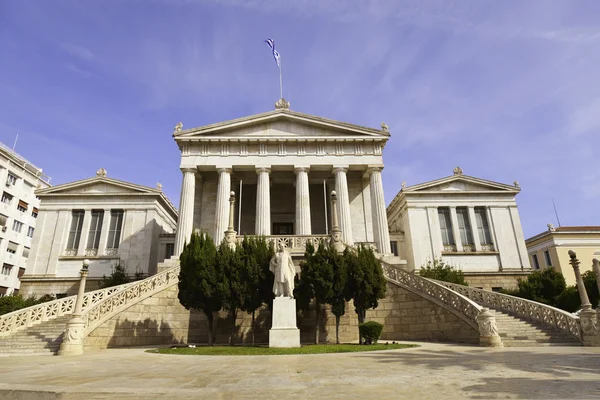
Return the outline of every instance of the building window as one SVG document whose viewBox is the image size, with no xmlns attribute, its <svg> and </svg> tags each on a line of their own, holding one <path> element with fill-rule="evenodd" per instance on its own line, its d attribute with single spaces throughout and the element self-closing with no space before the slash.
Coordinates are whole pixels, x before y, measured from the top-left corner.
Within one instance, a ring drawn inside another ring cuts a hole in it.
<svg viewBox="0 0 600 400">
<path fill-rule="evenodd" d="M 28 203 L 25 202 L 21 200 L 19 200 L 17 207 L 17 209 L 21 212 L 26 212 L 28 208 Z"/>
<path fill-rule="evenodd" d="M 9 173 L 8 174 L 6 184 L 8 187 L 16 185 L 17 177 Z"/>
<path fill-rule="evenodd" d="M 473 244 L 473 238 L 471 226 L 469 219 L 467 207 L 456 207 L 458 225 L 461 238 L 461 242 L 466 245 Z"/>
<path fill-rule="evenodd" d="M 31 248 L 25 247 L 23 249 L 22 256 L 23 258 L 27 258 L 29 257 L 30 249 Z"/>
<path fill-rule="evenodd" d="M 38 209 L 34 207 L 33 206 L 32 214 L 31 214 L 33 218 L 37 218 L 38 214 Z"/>
<path fill-rule="evenodd" d="M 92 210 L 91 215 L 91 223 L 88 237 L 87 246 L 86 248 L 91 249 L 99 249 L 100 236 L 103 222 L 104 210 Z"/>
<path fill-rule="evenodd" d="M 4 263 L 2 267 L 1 274 L 4 275 L 9 276 L 11 272 L 12 268 L 12 265 Z"/>
<path fill-rule="evenodd" d="M 10 204 L 12 200 L 13 196 L 8 193 L 5 192 L 4 191 L 1 199 L 2 203 L 9 205 L 11 205 Z"/>
<path fill-rule="evenodd" d="M 174 255 L 174 243 L 167 243 L 166 246 L 165 259 L 169 259 L 170 257 Z"/>
<path fill-rule="evenodd" d="M 108 239 L 107 248 L 115 249 L 119 247 L 122 225 L 123 221 L 123 214 L 124 214 L 122 210 L 111 210 L 111 218 L 110 222 Z"/>
<path fill-rule="evenodd" d="M 20 233 L 21 233 L 23 225 L 23 223 L 19 221 L 15 220 L 13 222 L 13 228 L 12 226 L 13 231 Z"/>
<path fill-rule="evenodd" d="M 17 277 L 20 279 L 25 273 L 25 268 L 21 267 L 20 266 Z M 19 294 L 18 293 L 18 289 L 15 289 L 13 293 L 15 295 Z"/>
<path fill-rule="evenodd" d="M 0 226 L 5 227 L 7 223 L 8 219 L 8 217 L 2 214 L 0 214 Z"/>
<path fill-rule="evenodd" d="M 394 255 L 394 256 L 398 256 L 398 246 L 397 241 L 390 241 L 390 245 L 391 251 Z"/>
<path fill-rule="evenodd" d="M 445 207 L 438 208 L 438 213 L 441 232 L 442 237 L 442 241 L 445 246 L 455 245 L 454 236 L 453 236 L 451 219 L 450 216 L 450 212 L 449 208 Z"/>
<path fill-rule="evenodd" d="M 489 244 L 493 244 L 487 216 L 486 207 L 475 207 L 474 210 L 476 221 L 480 242 L 482 245 Z"/>
<path fill-rule="evenodd" d="M 538 259 L 537 255 L 533 254 L 532 257 L 533 265 L 535 270 L 539 270 L 540 268 Z"/>
<path fill-rule="evenodd" d="M 28 229 L 27 236 L 31 238 L 33 237 L 34 232 L 34 228 L 32 227 L 28 227 Z"/>
<path fill-rule="evenodd" d="M 552 267 L 552 264 L 550 254 L 548 250 L 545 250 L 544 253 L 545 262 L 547 267 Z"/>
<path fill-rule="evenodd" d="M 84 210 L 72 210 L 72 219 L 70 228 L 69 233 L 67 245 L 67 249 L 78 249 L 80 240 L 83 223 L 84 215 Z"/>
<path fill-rule="evenodd" d="M 9 241 L 8 245 L 7 246 L 7 252 L 12 254 L 16 254 L 18 246 L 18 244 L 14 242 Z"/>
</svg>

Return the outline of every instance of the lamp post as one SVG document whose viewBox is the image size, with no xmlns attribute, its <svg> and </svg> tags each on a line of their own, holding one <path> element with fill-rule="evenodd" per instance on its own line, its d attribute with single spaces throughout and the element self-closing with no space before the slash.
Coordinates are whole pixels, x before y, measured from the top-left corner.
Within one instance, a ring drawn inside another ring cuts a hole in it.
<svg viewBox="0 0 600 400">
<path fill-rule="evenodd" d="M 581 325 L 583 341 L 584 345 L 590 346 L 591 345 L 598 345 L 600 342 L 600 338 L 596 336 L 598 333 L 596 313 L 593 310 L 584 285 L 579 268 L 580 263 L 576 256 L 576 252 L 570 249 L 568 252 L 570 259 L 570 263 L 573 268 L 580 297 L 582 309 L 579 314 Z"/>
<path fill-rule="evenodd" d="M 85 322 L 81 317 L 86 280 L 89 272 L 88 268 L 90 263 L 89 259 L 85 259 L 82 264 L 82 268 L 80 272 L 80 282 L 72 319 L 68 322 L 61 345 L 59 350 L 58 355 L 78 355 L 83 354 L 83 334 L 85 327 Z"/>
</svg>

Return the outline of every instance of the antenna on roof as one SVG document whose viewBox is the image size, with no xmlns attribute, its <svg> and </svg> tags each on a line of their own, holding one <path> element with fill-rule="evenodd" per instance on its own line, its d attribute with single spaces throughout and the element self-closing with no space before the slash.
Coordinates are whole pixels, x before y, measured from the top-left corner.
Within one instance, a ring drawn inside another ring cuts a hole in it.
<svg viewBox="0 0 600 400">
<path fill-rule="evenodd" d="M 559 218 L 556 207 L 555 203 L 553 198 L 552 197 L 552 201 L 554 209 L 558 224 L 559 227 L 561 227 L 560 219 Z"/>
<path fill-rule="evenodd" d="M 14 153 L 16 146 L 18 138 L 18 134 L 17 132 L 16 136 L 13 146 L 12 150 L 13 150 Z"/>
</svg>

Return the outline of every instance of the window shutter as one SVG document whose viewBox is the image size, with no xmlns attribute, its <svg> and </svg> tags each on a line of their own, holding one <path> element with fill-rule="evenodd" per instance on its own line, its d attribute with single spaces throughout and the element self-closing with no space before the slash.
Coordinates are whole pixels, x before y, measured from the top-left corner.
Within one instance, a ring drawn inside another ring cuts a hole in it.
<svg viewBox="0 0 600 400">
<path fill-rule="evenodd" d="M 38 209 L 35 207 L 33 207 L 33 212 L 37 214 L 38 213 Z"/>
<path fill-rule="evenodd" d="M 20 199 L 18 204 L 21 208 L 22 207 L 26 209 L 28 208 L 28 203 L 25 202 L 21 200 Z"/>
</svg>

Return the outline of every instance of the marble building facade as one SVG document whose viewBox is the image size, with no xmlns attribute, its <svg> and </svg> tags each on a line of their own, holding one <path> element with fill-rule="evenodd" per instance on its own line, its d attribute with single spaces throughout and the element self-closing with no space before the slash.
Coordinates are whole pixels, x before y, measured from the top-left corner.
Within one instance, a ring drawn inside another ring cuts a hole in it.
<svg viewBox="0 0 600 400">
<path fill-rule="evenodd" d="M 228 227 L 230 192 L 235 194 L 234 228 L 238 235 L 264 235 L 282 241 L 294 253 L 302 253 L 307 239 L 325 238 L 331 228 L 331 191 L 337 191 L 337 207 L 342 238 L 346 244 L 369 243 L 385 254 L 391 253 L 381 173 L 383 166 L 382 151 L 390 135 L 385 123 L 381 129 L 367 128 L 291 111 L 287 102 L 279 100 L 274 111 L 191 129 L 182 129 L 182 123 L 178 124 L 173 135 L 181 153 L 182 186 L 180 208 L 180 217 L 175 244 L 175 255 L 180 254 L 186 241 L 194 230 L 210 233 L 217 244 L 221 242 Z"/>
</svg>

